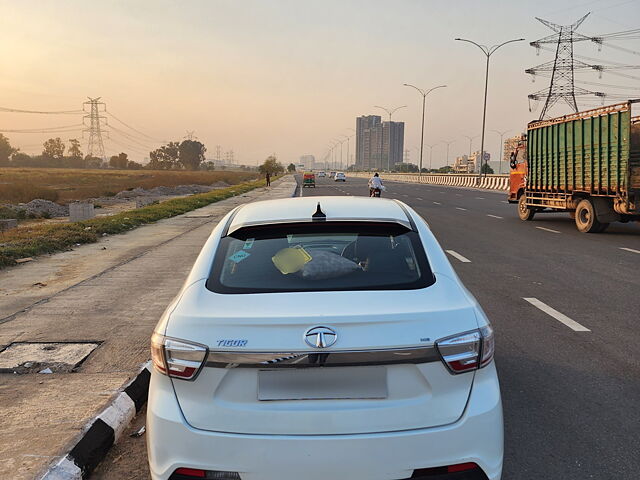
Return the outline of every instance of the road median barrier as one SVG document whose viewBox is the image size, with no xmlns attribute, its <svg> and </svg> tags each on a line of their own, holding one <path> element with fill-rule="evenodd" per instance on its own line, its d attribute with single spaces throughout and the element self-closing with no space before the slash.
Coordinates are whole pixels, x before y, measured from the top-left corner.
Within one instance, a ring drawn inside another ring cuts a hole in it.
<svg viewBox="0 0 640 480">
<path fill-rule="evenodd" d="M 131 421 L 147 401 L 151 371 L 150 361 L 141 369 L 139 373 L 114 396 L 107 407 L 87 424 L 70 449 L 58 462 L 53 465 L 41 476 L 39 480 L 80 480 L 88 477 L 95 468 L 104 458 L 109 450 L 119 439 Z"/>
<path fill-rule="evenodd" d="M 503 191 L 507 191 L 509 187 L 509 175 L 486 175 L 479 179 L 477 174 L 425 174 L 421 175 L 413 174 L 383 174 L 384 180 L 412 183 L 431 184 L 436 185 L 475 188 Z M 348 175 L 355 177 L 370 178 L 373 173 L 367 172 L 352 172 Z"/>
</svg>

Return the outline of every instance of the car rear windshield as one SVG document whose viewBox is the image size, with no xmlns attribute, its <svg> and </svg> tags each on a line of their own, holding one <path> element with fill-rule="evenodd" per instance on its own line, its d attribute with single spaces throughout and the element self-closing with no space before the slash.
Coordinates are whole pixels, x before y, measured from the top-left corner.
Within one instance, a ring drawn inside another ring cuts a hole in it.
<svg viewBox="0 0 640 480">
<path fill-rule="evenodd" d="M 279 292 L 416 289 L 427 287 L 435 282 L 418 234 L 401 225 L 392 223 L 334 222 L 304 224 L 287 224 L 265 227 L 249 227 L 241 229 L 221 239 L 207 285 L 209 290 L 219 293 L 256 293 Z"/>
</svg>

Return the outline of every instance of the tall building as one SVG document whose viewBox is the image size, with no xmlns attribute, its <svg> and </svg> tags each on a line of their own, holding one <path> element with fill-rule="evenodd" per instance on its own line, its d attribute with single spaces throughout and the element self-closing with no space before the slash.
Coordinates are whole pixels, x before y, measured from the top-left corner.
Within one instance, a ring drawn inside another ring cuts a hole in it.
<svg viewBox="0 0 640 480">
<path fill-rule="evenodd" d="M 305 166 L 304 167 L 304 169 L 309 170 L 313 170 L 316 166 L 316 164 L 314 155 L 306 154 L 308 155 L 301 155 L 299 161 L 299 165 Z"/>
<path fill-rule="evenodd" d="M 381 143 L 382 137 L 380 134 L 381 117 L 376 115 L 370 115 L 368 116 L 361 116 L 356 118 L 356 167 L 361 170 L 368 170 L 375 168 L 379 160 L 378 156 L 381 151 Z"/>
<path fill-rule="evenodd" d="M 402 163 L 404 146 L 404 122 L 382 122 L 381 117 L 376 115 L 356 117 L 356 167 L 361 170 L 393 169 L 396 164 Z"/>
</svg>

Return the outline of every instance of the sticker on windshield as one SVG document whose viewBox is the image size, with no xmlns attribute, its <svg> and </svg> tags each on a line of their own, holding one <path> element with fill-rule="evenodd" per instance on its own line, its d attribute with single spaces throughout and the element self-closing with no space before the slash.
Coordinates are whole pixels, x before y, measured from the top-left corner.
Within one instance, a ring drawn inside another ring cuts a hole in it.
<svg viewBox="0 0 640 480">
<path fill-rule="evenodd" d="M 251 254 L 243 250 L 240 250 L 235 253 L 228 258 L 230 260 L 236 263 L 238 263 L 242 261 L 251 255 Z"/>
<path fill-rule="evenodd" d="M 244 250 L 248 250 L 252 248 L 253 244 L 254 244 L 255 238 L 250 238 L 246 240 L 243 247 Z"/>
</svg>

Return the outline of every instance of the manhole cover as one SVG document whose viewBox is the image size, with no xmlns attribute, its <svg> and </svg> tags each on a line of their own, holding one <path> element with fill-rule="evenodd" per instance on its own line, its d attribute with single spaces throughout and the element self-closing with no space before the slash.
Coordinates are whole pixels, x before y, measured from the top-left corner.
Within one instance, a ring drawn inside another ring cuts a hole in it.
<svg viewBox="0 0 640 480">
<path fill-rule="evenodd" d="M 27 373 L 42 373 L 69 372 L 84 360 L 100 344 L 88 342 L 72 343 L 16 342 L 11 344 L 0 353 L 0 372 Z"/>
</svg>

